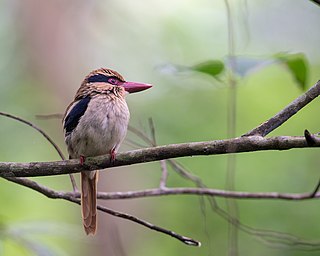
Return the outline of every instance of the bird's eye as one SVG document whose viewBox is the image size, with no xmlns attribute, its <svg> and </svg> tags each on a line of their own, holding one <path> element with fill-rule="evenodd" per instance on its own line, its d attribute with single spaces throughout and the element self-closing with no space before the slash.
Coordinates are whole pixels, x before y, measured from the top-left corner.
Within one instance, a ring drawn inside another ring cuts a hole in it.
<svg viewBox="0 0 320 256">
<path fill-rule="evenodd" d="M 112 84 L 113 85 L 118 85 L 120 81 L 116 78 L 112 77 L 108 79 L 108 83 Z"/>
</svg>

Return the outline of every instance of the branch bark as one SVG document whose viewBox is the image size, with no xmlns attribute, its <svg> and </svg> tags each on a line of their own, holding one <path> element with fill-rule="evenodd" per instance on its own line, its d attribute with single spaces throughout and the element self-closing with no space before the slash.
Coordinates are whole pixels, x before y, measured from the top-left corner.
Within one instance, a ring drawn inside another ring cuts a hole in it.
<svg viewBox="0 0 320 256">
<path fill-rule="evenodd" d="M 195 246 L 201 246 L 200 242 L 191 238 L 181 235 L 175 232 L 156 225 L 129 214 L 113 210 L 109 208 L 99 205 L 97 205 L 97 209 L 101 211 L 109 214 L 113 216 L 128 220 L 137 223 L 155 231 L 171 236 L 188 245 Z M 56 191 L 39 184 L 37 182 L 30 180 L 26 178 L 5 178 L 7 180 L 31 189 L 36 191 L 52 199 L 63 199 L 76 204 L 80 205 L 81 203 L 80 197 L 80 193 L 76 192 L 70 192 Z"/>
<path fill-rule="evenodd" d="M 199 188 L 181 187 L 176 188 L 154 189 L 147 189 L 138 191 L 120 192 L 99 192 L 97 196 L 100 199 L 110 200 L 123 199 L 143 198 L 148 197 L 152 197 L 174 195 L 202 195 L 220 197 L 226 198 L 243 199 L 273 199 L 292 200 L 297 201 L 302 200 L 306 200 L 320 197 L 320 193 L 307 192 L 305 193 L 289 193 L 267 192 L 255 192 L 233 191 L 224 190 L 207 188 Z"/>
<path fill-rule="evenodd" d="M 224 140 L 219 140 L 204 142 L 197 142 L 167 145 L 130 151 L 118 154 L 116 159 L 113 164 L 110 164 L 109 155 L 99 156 L 100 157 L 87 158 L 85 163 L 81 165 L 79 160 L 73 160 L 49 162 L 34 162 L 26 163 L 0 162 L 0 177 L 24 177 L 47 176 L 67 174 L 107 168 L 155 161 L 173 158 L 202 155 L 213 155 L 235 153 L 260 151 L 269 150 L 287 150 L 295 148 L 320 147 L 320 140 L 315 141 L 313 145 L 309 145 L 304 137 L 281 136 L 266 138 L 259 136 L 251 136 L 249 137 L 243 137 Z"/>
<path fill-rule="evenodd" d="M 297 98 L 282 110 L 268 120 L 252 130 L 242 136 L 248 136 L 259 135 L 264 137 L 265 136 L 277 128 L 281 125 L 300 110 L 313 100 L 320 95 L 320 79 L 315 85 L 310 88 L 307 92 Z"/>
</svg>

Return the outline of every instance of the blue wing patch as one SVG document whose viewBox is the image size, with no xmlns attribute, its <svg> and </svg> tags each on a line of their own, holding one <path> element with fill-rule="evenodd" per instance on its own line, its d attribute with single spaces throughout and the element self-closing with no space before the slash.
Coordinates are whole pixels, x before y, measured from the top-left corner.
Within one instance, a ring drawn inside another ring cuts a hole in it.
<svg viewBox="0 0 320 256">
<path fill-rule="evenodd" d="M 68 134 L 72 132 L 77 126 L 81 117 L 82 117 L 86 110 L 90 101 L 90 97 L 86 97 L 82 99 L 81 99 L 72 109 L 66 117 L 65 119 L 64 128 L 66 130 L 66 134 Z"/>
<path fill-rule="evenodd" d="M 102 82 L 108 82 L 108 78 L 110 77 L 102 74 L 96 74 L 94 75 L 89 77 L 87 80 L 89 83 Z"/>
</svg>

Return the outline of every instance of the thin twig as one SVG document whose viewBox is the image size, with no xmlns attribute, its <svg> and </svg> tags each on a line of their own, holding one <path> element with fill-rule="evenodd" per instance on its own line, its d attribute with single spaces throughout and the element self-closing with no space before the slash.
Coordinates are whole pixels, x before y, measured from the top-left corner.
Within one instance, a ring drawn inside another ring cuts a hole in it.
<svg viewBox="0 0 320 256">
<path fill-rule="evenodd" d="M 144 148 L 146 146 L 135 141 L 128 138 L 126 138 L 125 143 L 126 144 L 129 146 L 133 147 L 131 148 L 136 148 L 136 149 L 140 148 Z"/>
<path fill-rule="evenodd" d="M 98 210 L 102 211 L 114 216 L 119 217 L 135 222 L 151 229 L 171 236 L 179 240 L 188 245 L 199 246 L 202 244 L 195 240 L 178 234 L 172 231 L 155 225 L 128 214 L 115 211 L 99 205 L 97 205 Z M 63 193 L 54 191 L 40 185 L 33 181 L 29 180 L 25 178 L 8 178 L 10 181 L 26 186 L 35 190 L 51 198 L 59 198 L 67 200 L 75 203 L 80 204 L 81 200 L 73 196 L 69 193 Z M 154 133 L 153 134 L 154 144 L 156 144 L 155 139 Z M 57 115 L 53 115 L 53 119 L 57 117 Z M 76 193 L 76 196 L 79 197 L 79 193 Z M 153 124 L 151 119 L 150 124 Z M 161 162 L 165 162 L 164 160 Z M 154 132 L 154 128 L 153 131 Z"/>
<path fill-rule="evenodd" d="M 166 234 L 175 238 L 187 245 L 196 246 L 201 246 L 200 242 L 188 237 L 180 235 L 170 230 L 160 227 L 131 215 L 124 213 L 111 210 L 102 206 L 97 206 L 97 209 L 117 217 L 123 218 L 134 222 L 142 225 L 150 229 Z M 78 199 L 77 199 L 79 203 L 80 205 L 80 200 Z"/>
<path fill-rule="evenodd" d="M 153 146 L 156 146 L 157 145 L 155 131 L 155 126 L 152 118 L 150 118 L 148 119 L 150 131 L 151 132 L 151 136 L 152 140 L 151 140 L 153 144 Z"/>
<path fill-rule="evenodd" d="M 165 190 L 159 189 L 148 190 L 128 192 L 104 193 L 100 192 L 98 194 L 98 198 L 103 199 L 123 199 L 144 197 L 153 196 L 158 196 L 186 194 L 203 195 L 217 196 L 247 199 L 274 199 L 297 200 L 304 200 L 311 199 L 309 193 L 297 194 L 263 193 L 236 192 L 234 191 L 222 191 L 204 188 L 171 188 L 173 189 L 166 188 Z M 227 219 L 235 225 L 238 225 L 240 229 L 248 233 L 256 236 L 266 243 L 273 245 L 276 243 L 281 244 L 286 244 L 297 247 L 301 246 L 305 249 L 310 250 L 316 250 L 316 246 L 320 246 L 318 242 L 310 242 L 299 239 L 293 235 L 266 230 L 259 230 L 251 228 L 230 217 L 230 216 L 214 203 L 213 207 L 214 207 L 218 214 Z M 32 189 L 41 193 L 49 198 L 55 198 L 64 199 L 79 204 L 80 200 L 79 201 L 80 194 L 78 193 L 61 192 L 52 190 L 33 181 L 25 178 L 5 178 L 8 180 Z M 187 238 L 181 235 L 180 239 L 175 237 L 181 241 Z M 172 235 L 176 234 L 169 231 L 163 233 Z M 316 193 L 315 198 L 320 198 L 320 193 Z M 114 213 L 113 216 L 124 217 L 115 213 Z M 187 244 L 193 241 L 185 240 Z M 125 219 L 135 221 L 129 217 Z M 163 232 L 162 228 L 156 231 Z M 276 241 L 275 239 L 280 239 L 280 241 Z M 105 211 L 101 207 L 100 210 Z"/>
<path fill-rule="evenodd" d="M 178 188 L 167 188 L 163 189 L 159 188 L 140 190 L 136 191 L 120 192 L 99 192 L 97 196 L 100 199 L 110 200 L 127 199 L 139 198 L 152 197 L 162 196 L 177 195 L 202 195 L 220 197 L 226 198 L 243 199 L 247 200 L 252 199 L 270 199 L 289 200 L 293 201 L 310 200 L 316 198 L 320 198 L 320 193 L 316 193 L 312 198 L 309 192 L 303 193 L 289 193 L 267 192 L 254 192 L 232 191 L 199 187 L 195 188 L 189 187 L 180 187 Z"/>
<path fill-rule="evenodd" d="M 63 114 L 59 113 L 53 113 L 55 114 L 51 114 L 39 115 L 41 114 L 36 115 L 36 118 L 39 119 L 47 120 L 50 119 L 61 119 L 63 118 Z"/>
<path fill-rule="evenodd" d="M 263 137 L 265 136 L 280 126 L 300 110 L 313 100 L 320 95 L 320 81 L 319 81 L 314 85 L 306 92 L 297 98 L 288 105 L 286 107 L 271 118 L 257 127 L 242 136 L 249 136 L 258 135 Z"/>
<path fill-rule="evenodd" d="M 169 163 L 176 172 L 181 176 L 187 179 L 188 180 L 192 181 L 197 187 L 204 187 L 204 185 L 202 181 L 198 176 L 194 175 L 186 170 L 185 169 L 181 164 L 176 161 L 169 159 L 168 161 Z"/>
<path fill-rule="evenodd" d="M 129 131 L 136 135 L 146 142 L 149 145 L 156 146 L 152 143 L 154 142 L 148 138 L 144 133 L 134 127 L 129 125 L 128 127 L 128 131 Z"/>
<path fill-rule="evenodd" d="M 129 214 L 113 210 L 100 205 L 98 204 L 97 209 L 103 212 L 107 213 L 116 217 L 119 217 L 137 223 L 155 231 L 160 232 L 173 237 L 188 245 L 197 246 L 201 246 L 200 242 L 193 239 L 176 233 L 170 230 L 160 227 Z M 81 204 L 81 200 L 79 198 L 79 193 L 70 193 L 60 192 L 52 190 L 33 181 L 26 178 L 5 178 L 8 180 L 23 186 L 27 187 L 36 191 L 52 199 L 63 199 L 75 203 L 79 205 Z"/>
<path fill-rule="evenodd" d="M 309 195 L 310 198 L 314 198 L 317 197 L 320 186 L 320 180 L 319 180 L 315 188 L 314 189 Z"/>
<path fill-rule="evenodd" d="M 212 196 L 209 201 L 214 212 L 216 213 L 224 219 L 236 226 L 242 231 L 253 236 L 267 245 L 273 247 L 282 247 L 286 246 L 292 248 L 303 250 L 313 251 L 315 250 L 319 250 L 320 246 L 320 241 L 310 241 L 301 239 L 291 234 L 283 232 L 279 232 L 271 230 L 253 228 L 245 224 L 229 215 L 226 211 L 219 207 L 216 201 Z"/>
<path fill-rule="evenodd" d="M 168 176 L 168 172 L 167 167 L 166 160 L 160 160 L 161 174 L 160 182 L 159 186 L 161 189 L 165 189 L 166 187 L 167 180 Z M 150 118 L 148 119 L 150 131 L 151 133 L 150 146 L 157 146 L 155 131 L 155 126 L 152 118 Z M 145 137 L 147 137 L 146 134 Z"/>
<path fill-rule="evenodd" d="M 160 160 L 161 172 L 160 184 L 159 185 L 160 189 L 165 189 L 166 187 L 168 175 L 167 165 L 166 160 Z"/>
<path fill-rule="evenodd" d="M 17 121 L 27 125 L 31 127 L 44 136 L 47 141 L 51 144 L 59 155 L 62 160 L 65 160 L 65 158 L 62 152 L 55 142 L 51 139 L 49 135 L 45 133 L 42 129 L 36 126 L 30 122 L 25 120 L 21 118 L 8 113 L 0 112 L 0 115 L 6 117 L 10 118 Z M 69 175 L 72 185 L 74 191 L 77 191 L 77 186 L 74 178 L 72 174 L 69 174 Z"/>
<path fill-rule="evenodd" d="M 30 122 L 25 120 L 21 118 L 8 113 L 0 112 L 0 115 L 3 116 L 7 117 L 25 124 L 31 127 L 37 131 L 44 136 L 46 140 L 48 140 L 50 144 L 54 147 L 57 152 L 62 160 L 65 160 L 65 158 L 62 152 L 55 142 L 41 129 Z"/>
<path fill-rule="evenodd" d="M 212 193 L 211 195 L 207 194 L 207 198 L 211 206 L 212 210 L 222 218 L 238 228 L 242 231 L 248 234 L 253 236 L 264 243 L 271 247 L 284 246 L 289 246 L 294 247 L 301 250 L 310 250 L 308 251 L 318 250 L 320 246 L 320 241 L 315 241 L 311 242 L 306 240 L 301 239 L 293 235 L 286 233 L 263 229 L 259 229 L 251 227 L 243 223 L 238 219 L 231 215 L 218 205 L 218 203 L 215 199 L 216 196 L 220 197 L 219 193 Z M 169 160 L 176 171 L 185 178 L 191 181 L 201 190 L 203 189 L 205 190 L 209 189 L 205 185 L 200 178 L 192 174 L 188 171 L 180 164 L 173 160 Z M 271 199 L 298 200 L 304 200 L 310 199 L 310 193 L 294 194 L 281 194 L 272 192 L 267 195 Z M 234 192 L 235 191 L 228 191 L 229 195 L 232 197 Z M 279 194 L 279 198 L 272 198 L 273 196 L 277 197 Z M 258 193 L 258 197 L 263 195 Z M 320 193 L 315 196 L 320 197 Z M 221 190 L 220 192 L 225 195 Z M 204 193 L 199 195 L 205 195 Z"/>
</svg>

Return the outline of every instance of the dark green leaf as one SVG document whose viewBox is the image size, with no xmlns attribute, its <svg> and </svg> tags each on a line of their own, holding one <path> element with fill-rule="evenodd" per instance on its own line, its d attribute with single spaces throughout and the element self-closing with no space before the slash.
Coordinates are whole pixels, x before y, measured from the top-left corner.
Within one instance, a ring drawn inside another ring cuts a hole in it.
<svg viewBox="0 0 320 256">
<path fill-rule="evenodd" d="M 285 64 L 288 69 L 293 76 L 294 79 L 302 90 L 305 90 L 306 88 L 307 83 L 308 65 L 307 59 L 306 59 L 304 54 L 300 53 L 294 54 L 290 54 L 282 53 L 275 55 L 276 59 L 280 60 L 283 64 Z"/>
<path fill-rule="evenodd" d="M 210 61 L 203 62 L 190 67 L 191 70 L 203 73 L 214 77 L 215 78 L 220 74 L 221 74 L 224 69 L 224 64 L 222 61 L 218 60 L 208 60 Z"/>
</svg>

